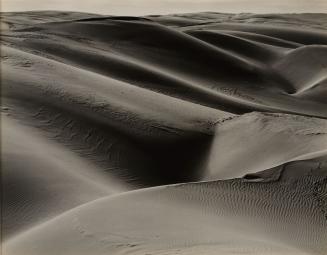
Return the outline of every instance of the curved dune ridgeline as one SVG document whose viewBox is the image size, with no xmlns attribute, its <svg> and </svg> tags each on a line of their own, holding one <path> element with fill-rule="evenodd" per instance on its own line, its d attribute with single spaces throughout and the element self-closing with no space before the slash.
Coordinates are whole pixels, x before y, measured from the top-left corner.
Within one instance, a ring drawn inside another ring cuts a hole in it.
<svg viewBox="0 0 327 255">
<path fill-rule="evenodd" d="M 134 254 L 138 255 L 197 254 L 312 254 L 323 255 L 327 252 L 327 16 L 323 14 L 293 14 L 273 15 L 202 13 L 139 17 L 107 16 L 83 13 L 44 11 L 45 12 L 1 13 L 1 102 L 2 212 L 3 253 L 7 255 L 82 254 Z"/>
</svg>

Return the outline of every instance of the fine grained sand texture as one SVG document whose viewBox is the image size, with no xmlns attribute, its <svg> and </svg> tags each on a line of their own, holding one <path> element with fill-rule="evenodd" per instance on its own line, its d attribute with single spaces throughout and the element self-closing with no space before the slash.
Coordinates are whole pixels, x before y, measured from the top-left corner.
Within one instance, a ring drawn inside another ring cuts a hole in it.
<svg viewBox="0 0 327 255">
<path fill-rule="evenodd" d="M 244 14 L 200 13 L 142 17 L 108 16 L 84 13 L 43 11 L 18 13 L 1 13 L 1 101 L 2 252 L 6 255 L 20 255 L 133 254 L 137 255 L 200 254 L 272 254 L 276 255 L 327 254 L 327 14 Z"/>
</svg>

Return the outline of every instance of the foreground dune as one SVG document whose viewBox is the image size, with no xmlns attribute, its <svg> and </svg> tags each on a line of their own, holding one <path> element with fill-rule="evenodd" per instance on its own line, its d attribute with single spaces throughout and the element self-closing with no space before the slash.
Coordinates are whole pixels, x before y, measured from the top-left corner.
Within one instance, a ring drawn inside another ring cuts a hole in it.
<svg viewBox="0 0 327 255">
<path fill-rule="evenodd" d="M 302 164 L 307 164 L 303 172 L 298 171 L 302 166 L 296 162 L 286 165 L 281 176 L 277 182 L 261 183 L 254 183 L 239 179 L 227 181 L 216 181 L 184 184 L 154 188 L 112 196 L 92 202 L 72 210 L 19 236 L 7 244 L 5 251 L 9 254 L 142 254 L 215 254 L 219 251 L 224 254 L 323 254 L 326 249 L 326 203 L 322 202 L 326 194 L 326 164 L 321 164 L 318 168 L 318 160 Z M 311 172 L 307 168 L 313 167 Z"/>
<path fill-rule="evenodd" d="M 68 254 L 327 254 L 327 248 L 327 89 L 327 38 L 325 14 L 266 15 L 205 13 L 139 17 L 102 16 L 93 14 L 48 12 L 2 13 L 1 58 L 2 109 L 1 113 L 3 202 L 2 207 L 3 252 L 9 255 Z"/>
</svg>

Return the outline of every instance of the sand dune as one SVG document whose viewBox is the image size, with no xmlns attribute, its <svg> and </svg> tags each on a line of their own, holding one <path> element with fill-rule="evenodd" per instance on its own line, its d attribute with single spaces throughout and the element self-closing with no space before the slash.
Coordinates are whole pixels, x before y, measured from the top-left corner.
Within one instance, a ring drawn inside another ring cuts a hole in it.
<svg viewBox="0 0 327 255">
<path fill-rule="evenodd" d="M 97 17 L 90 19 L 83 19 L 71 21 L 40 23 L 27 28 L 7 31 L 3 35 L 4 44 L 28 52 L 43 58 L 56 60 L 56 61 L 126 82 L 175 97 L 180 98 L 213 108 L 238 114 L 251 111 L 265 111 L 297 113 L 322 117 L 326 116 L 326 108 L 314 100 L 305 100 L 289 95 L 295 93 L 302 88 L 313 87 L 312 83 L 319 73 L 309 75 L 314 75 L 311 80 L 296 78 L 301 80 L 301 84 L 292 77 L 292 73 L 303 72 L 302 59 L 310 56 L 314 62 L 324 61 L 315 52 L 324 52 L 323 45 L 313 50 L 298 47 L 292 51 L 286 46 L 280 46 L 263 44 L 253 38 L 249 40 L 220 29 L 230 29 L 229 25 L 218 24 L 224 28 L 211 27 L 211 23 L 205 27 L 188 29 L 185 33 L 142 18 L 102 17 Z M 309 37 L 315 40 L 321 39 L 320 43 L 324 44 L 323 38 L 326 36 L 324 31 L 301 31 L 301 45 L 306 44 Z M 276 38 L 275 32 L 284 31 L 292 41 L 296 41 L 299 31 L 292 33 L 283 27 L 279 29 L 275 28 L 272 33 L 265 33 Z M 283 63 L 293 66 L 286 73 Z M 239 31 L 243 31 L 244 24 L 235 25 Z M 259 35 L 266 34 L 259 29 Z"/>
<path fill-rule="evenodd" d="M 276 15 L 203 13 L 138 17 L 110 16 L 82 13 L 46 11 L 45 12 L 1 13 L 1 88 L 2 92 L 1 129 L 3 200 L 2 206 L 4 255 L 70 254 L 325 254 L 327 250 L 327 175 L 327 106 L 327 33 L 325 29 L 327 18 L 326 14 L 290 14 Z"/>
<path fill-rule="evenodd" d="M 44 140 L 38 136 L 38 132 L 36 132 L 20 125 L 7 117 L 2 117 L 2 125 L 1 129 L 3 135 L 2 146 L 7 149 L 2 153 L 2 169 L 3 173 L 2 177 L 4 193 L 3 200 L 3 210 L 4 224 L 2 228 L 7 237 L 11 236 L 11 234 L 52 216 L 52 217 L 78 205 L 115 192 L 115 184 L 108 186 L 108 182 L 104 182 L 101 176 L 96 176 L 96 169 L 86 161 L 77 157 L 72 153 L 68 151 L 62 151 L 62 148 L 50 141 Z"/>
<path fill-rule="evenodd" d="M 285 58 L 275 64 L 275 68 L 281 73 L 283 77 L 293 84 L 295 93 L 298 94 L 315 87 L 317 83 L 322 80 L 326 79 L 327 66 L 325 62 L 320 60 L 327 58 L 327 47 L 318 45 L 316 46 L 303 46 L 289 52 Z M 296 68 L 293 68 L 296 64 Z"/>
<path fill-rule="evenodd" d="M 326 170 L 325 165 L 303 173 L 298 172 L 298 167 L 292 168 L 292 163 L 284 168 L 285 174 L 278 182 L 254 183 L 240 179 L 194 183 L 154 188 L 112 196 L 92 202 L 72 210 L 19 236 L 8 243 L 4 251 L 13 254 L 62 254 L 109 254 L 172 254 L 226 254 L 323 254 L 326 249 L 326 205 L 319 202 L 326 191 Z M 318 164 L 311 162 L 306 167 Z"/>
<path fill-rule="evenodd" d="M 327 138 L 327 121 L 325 120 L 282 114 L 250 113 L 224 121 L 218 122 L 210 151 L 210 155 L 208 160 L 207 173 L 204 179 L 221 179 L 241 177 L 245 174 L 279 166 L 285 163 L 326 154 Z M 256 160 L 259 156 L 262 160 Z M 264 143 L 265 149 L 261 148 Z"/>
</svg>

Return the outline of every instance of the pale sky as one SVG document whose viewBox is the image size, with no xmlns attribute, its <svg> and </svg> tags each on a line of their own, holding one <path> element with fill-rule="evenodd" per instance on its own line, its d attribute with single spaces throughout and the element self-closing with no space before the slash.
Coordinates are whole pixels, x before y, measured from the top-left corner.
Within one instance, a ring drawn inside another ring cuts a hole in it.
<svg viewBox="0 0 327 255">
<path fill-rule="evenodd" d="M 1 4 L 1 11 L 17 11 L 40 10 L 63 10 L 98 13 L 110 15 L 134 15 L 157 14 L 192 12 L 206 11 L 227 12 L 236 13 L 243 12 L 266 13 L 291 13 L 312 12 L 327 13 L 327 0 L 0 0 Z"/>
</svg>

